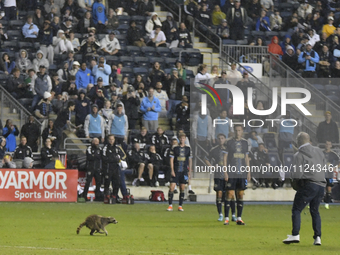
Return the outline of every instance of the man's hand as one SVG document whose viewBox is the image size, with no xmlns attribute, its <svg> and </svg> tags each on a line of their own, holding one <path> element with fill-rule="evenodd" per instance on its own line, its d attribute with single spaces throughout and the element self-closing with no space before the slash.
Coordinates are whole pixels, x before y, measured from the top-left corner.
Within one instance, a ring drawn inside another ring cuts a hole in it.
<svg viewBox="0 0 340 255">
<path fill-rule="evenodd" d="M 149 107 L 148 106 L 147 111 L 151 111 L 151 108 Z"/>
<path fill-rule="evenodd" d="M 154 110 L 155 110 L 155 105 L 153 105 L 151 109 Z"/>
<path fill-rule="evenodd" d="M 251 180 L 251 176 L 250 172 L 248 172 L 247 177 L 248 184 Z"/>
<path fill-rule="evenodd" d="M 174 170 L 171 170 L 171 176 L 174 177 L 175 177 L 175 173 Z"/>
</svg>

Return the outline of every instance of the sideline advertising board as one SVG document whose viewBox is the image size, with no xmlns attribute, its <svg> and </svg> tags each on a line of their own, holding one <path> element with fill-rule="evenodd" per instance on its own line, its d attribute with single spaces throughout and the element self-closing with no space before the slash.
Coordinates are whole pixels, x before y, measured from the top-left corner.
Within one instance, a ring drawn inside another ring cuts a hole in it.
<svg viewBox="0 0 340 255">
<path fill-rule="evenodd" d="M 45 169 L 0 169 L 0 201 L 27 202 L 77 202 L 78 170 L 72 169 L 63 170 Z"/>
</svg>

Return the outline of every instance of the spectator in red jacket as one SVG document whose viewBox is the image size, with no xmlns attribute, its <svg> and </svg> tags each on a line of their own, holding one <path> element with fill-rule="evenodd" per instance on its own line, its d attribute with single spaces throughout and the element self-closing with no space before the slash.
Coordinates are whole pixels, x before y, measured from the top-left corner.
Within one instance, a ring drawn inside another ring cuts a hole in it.
<svg viewBox="0 0 340 255">
<path fill-rule="evenodd" d="M 282 56 L 283 54 L 282 49 L 278 43 L 279 41 L 277 36 L 274 36 L 271 41 L 271 42 L 268 46 L 268 52 L 270 52 L 270 53 Z"/>
</svg>

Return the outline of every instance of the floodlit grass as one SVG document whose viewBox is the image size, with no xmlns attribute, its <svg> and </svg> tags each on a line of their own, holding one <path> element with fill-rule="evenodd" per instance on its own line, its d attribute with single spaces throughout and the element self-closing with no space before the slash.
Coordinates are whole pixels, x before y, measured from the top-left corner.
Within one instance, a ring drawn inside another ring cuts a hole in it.
<svg viewBox="0 0 340 255">
<path fill-rule="evenodd" d="M 339 230 L 340 226 L 340 206 L 332 206 L 328 211 L 320 207 L 322 222 L 322 247 L 313 246 L 311 218 L 306 208 L 306 214 L 302 213 L 302 223 L 300 244 L 283 245 L 282 241 L 291 231 L 291 206 L 285 205 L 245 205 L 243 219 L 247 226 L 238 226 L 232 221 L 229 226 L 224 226 L 222 222 L 217 221 L 218 216 L 214 205 L 184 204 L 185 212 L 166 212 L 167 204 L 163 203 L 124 205 L 107 205 L 100 203 L 74 204 L 70 203 L 0 203 L 0 254 L 125 254 L 252 254 L 340 254 Z M 76 230 L 80 223 L 90 214 L 97 214 L 114 217 L 119 221 L 117 225 L 111 224 L 107 226 L 108 236 L 97 234 L 93 236 L 89 235 L 90 230 L 84 226 L 78 236 Z"/>
</svg>

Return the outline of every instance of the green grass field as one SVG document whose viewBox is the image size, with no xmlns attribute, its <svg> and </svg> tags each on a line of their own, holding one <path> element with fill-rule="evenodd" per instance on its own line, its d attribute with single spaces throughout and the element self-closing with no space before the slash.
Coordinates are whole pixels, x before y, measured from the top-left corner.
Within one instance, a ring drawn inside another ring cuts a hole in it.
<svg viewBox="0 0 340 255">
<path fill-rule="evenodd" d="M 282 241 L 291 230 L 291 206 L 285 205 L 245 205 L 243 218 L 247 226 L 237 226 L 232 222 L 228 227 L 217 221 L 218 216 L 214 205 L 184 204 L 185 212 L 166 212 L 167 203 L 124 205 L 107 205 L 100 203 L 75 204 L 71 203 L 0 203 L 1 210 L 0 229 L 0 254 L 188 254 L 300 254 L 340 254 L 339 228 L 340 206 L 333 206 L 328 210 L 320 208 L 322 220 L 322 246 L 313 246 L 311 218 L 306 208 L 307 214 L 302 213 L 302 224 L 300 244 L 283 245 Z M 107 226 L 108 236 L 97 234 L 93 236 L 89 235 L 90 230 L 84 227 L 77 236 L 76 229 L 90 213 L 116 217 L 118 225 L 111 224 Z"/>
</svg>

